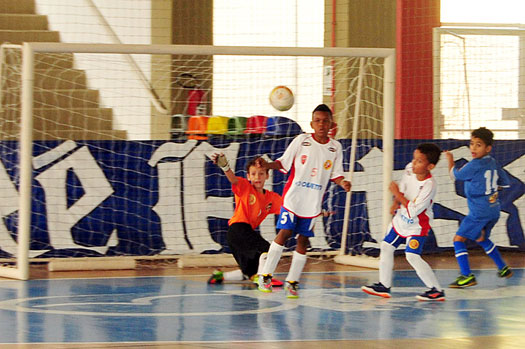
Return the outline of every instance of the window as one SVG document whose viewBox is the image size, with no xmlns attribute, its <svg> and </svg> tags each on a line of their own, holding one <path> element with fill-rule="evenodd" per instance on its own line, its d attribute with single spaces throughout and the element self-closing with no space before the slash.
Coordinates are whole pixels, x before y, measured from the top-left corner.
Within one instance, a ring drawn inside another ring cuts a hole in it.
<svg viewBox="0 0 525 349">
<path fill-rule="evenodd" d="M 306 132 L 310 130 L 311 111 L 323 100 L 322 90 L 323 64 L 322 58 L 318 58 L 231 56 L 214 56 L 213 109 L 215 115 L 239 116 L 264 115 L 268 116 L 281 115 L 297 121 Z M 318 0 L 285 1 L 281 0 L 252 1 L 238 0 L 214 0 L 214 8 L 213 39 L 216 46 L 270 46 L 293 47 L 324 47 L 324 1 Z M 285 112 L 280 112 L 272 108 L 269 102 L 269 93 L 277 85 L 284 85 L 290 88 L 295 96 L 295 103 L 293 108 Z"/>
</svg>

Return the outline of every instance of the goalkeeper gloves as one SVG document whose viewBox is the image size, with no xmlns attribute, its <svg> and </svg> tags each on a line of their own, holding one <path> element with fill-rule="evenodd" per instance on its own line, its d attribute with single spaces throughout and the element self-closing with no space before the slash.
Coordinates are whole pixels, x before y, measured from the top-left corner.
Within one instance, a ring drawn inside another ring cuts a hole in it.
<svg viewBox="0 0 525 349">
<path fill-rule="evenodd" d="M 225 172 L 229 171 L 230 169 L 230 167 L 227 159 L 225 155 L 221 153 L 216 158 L 216 164 Z"/>
</svg>

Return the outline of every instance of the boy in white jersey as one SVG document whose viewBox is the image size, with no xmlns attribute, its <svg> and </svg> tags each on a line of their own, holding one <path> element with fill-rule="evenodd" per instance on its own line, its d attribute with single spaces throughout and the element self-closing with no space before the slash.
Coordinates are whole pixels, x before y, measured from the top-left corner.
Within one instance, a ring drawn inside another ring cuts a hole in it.
<svg viewBox="0 0 525 349">
<path fill-rule="evenodd" d="M 314 130 L 314 134 L 301 134 L 294 139 L 280 158 L 271 163 L 261 160 L 260 164 L 263 168 L 276 169 L 289 174 L 283 193 L 283 204 L 277 226 L 280 231 L 270 246 L 265 264 L 259 277 L 259 290 L 265 292 L 272 292 L 272 275 L 281 257 L 286 242 L 293 234 L 298 234 L 296 249 L 293 254 L 292 263 L 286 281 L 285 291 L 288 298 L 298 298 L 298 282 L 306 261 L 306 250 L 308 246 L 309 237 L 313 236 L 313 228 L 315 219 L 321 212 L 323 197 L 330 180 L 341 186 L 346 192 L 350 191 L 351 186 L 350 182 L 344 179 L 342 160 L 343 155 L 342 146 L 338 141 L 330 138 L 328 133 L 334 124 L 331 110 L 324 103 L 315 108 L 312 114 L 311 126 Z"/>
<path fill-rule="evenodd" d="M 405 253 L 406 259 L 414 269 L 419 277 L 430 290 L 415 297 L 423 301 L 445 301 L 445 295 L 432 269 L 421 257 L 422 249 L 430 228 L 430 222 L 433 217 L 432 207 L 437 185 L 435 179 L 431 176 L 431 171 L 438 162 L 441 151 L 437 145 L 430 143 L 423 143 L 418 145 L 413 154 L 413 161 L 407 165 L 399 186 L 393 181 L 390 186 L 390 190 L 395 198 L 391 211 L 394 216 L 387 230 L 387 234 L 381 244 L 379 276 L 379 283 L 368 286 L 362 286 L 362 290 L 369 294 L 386 298 L 390 298 L 394 260 L 394 252 L 399 245 L 406 244 Z"/>
</svg>

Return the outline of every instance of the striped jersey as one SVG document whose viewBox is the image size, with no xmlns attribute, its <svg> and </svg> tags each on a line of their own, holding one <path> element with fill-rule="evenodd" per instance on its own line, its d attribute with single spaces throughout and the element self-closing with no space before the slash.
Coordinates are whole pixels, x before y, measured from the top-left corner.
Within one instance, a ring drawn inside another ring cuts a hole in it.
<svg viewBox="0 0 525 349">
<path fill-rule="evenodd" d="M 417 179 L 417 175 L 413 173 L 412 163 L 409 163 L 406 167 L 399 185 L 399 189 L 409 201 L 407 206 L 401 205 L 396 212 L 392 220 L 393 226 L 397 234 L 403 237 L 414 236 L 427 236 L 430 229 L 430 223 L 433 218 L 433 202 L 437 189 L 437 183 L 430 173 L 428 177 L 421 181 Z"/>
<path fill-rule="evenodd" d="M 315 140 L 313 134 L 301 134 L 292 141 L 282 156 L 276 160 L 280 162 L 283 168 L 281 172 L 289 174 L 287 182 L 283 191 L 283 207 L 297 216 L 304 218 L 312 218 L 317 216 L 321 213 L 323 197 L 330 180 L 336 180 L 337 178 L 344 177 L 342 162 L 343 153 L 341 143 L 336 140 L 330 138 L 326 144 L 322 144 Z"/>
</svg>

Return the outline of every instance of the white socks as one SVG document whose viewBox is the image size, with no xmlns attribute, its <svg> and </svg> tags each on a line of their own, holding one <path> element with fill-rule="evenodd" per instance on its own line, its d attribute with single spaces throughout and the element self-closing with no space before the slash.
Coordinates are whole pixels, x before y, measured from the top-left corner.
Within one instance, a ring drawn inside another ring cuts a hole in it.
<svg viewBox="0 0 525 349">
<path fill-rule="evenodd" d="M 286 276 L 286 281 L 293 281 L 298 282 L 301 275 L 304 267 L 307 260 L 307 258 L 305 254 L 301 254 L 296 251 L 294 251 L 291 266 L 287 278 Z"/>
<path fill-rule="evenodd" d="M 390 288 L 392 283 L 392 278 L 394 262 L 394 252 L 396 248 L 384 241 L 381 242 L 380 253 L 379 280 L 385 287 Z"/>
<path fill-rule="evenodd" d="M 442 290 L 436 277 L 433 271 L 426 261 L 424 261 L 420 255 L 412 253 L 406 253 L 406 259 L 414 269 L 419 277 L 428 288 L 435 288 L 440 291 Z"/>
<path fill-rule="evenodd" d="M 240 281 L 244 280 L 244 276 L 241 270 L 239 269 L 237 269 L 232 271 L 226 272 L 223 273 L 224 279 L 224 280 L 233 281 Z"/>
<path fill-rule="evenodd" d="M 394 263 L 394 253 L 396 248 L 382 240 L 381 246 L 380 259 L 379 280 L 385 287 L 390 288 L 392 284 L 392 279 Z M 434 273 L 430 266 L 422 259 L 420 255 L 413 253 L 405 253 L 408 262 L 416 272 L 418 276 L 428 288 L 434 287 L 438 290 L 442 290 Z"/>
<path fill-rule="evenodd" d="M 258 269 L 257 274 L 260 275 L 262 274 L 262 271 L 267 259 L 268 255 L 268 253 L 263 253 L 260 255 Z"/>
<path fill-rule="evenodd" d="M 281 257 L 284 248 L 285 247 L 278 244 L 274 241 L 272 241 L 268 252 L 266 261 L 263 266 L 261 270 L 260 266 L 259 269 L 262 272 L 259 274 L 273 274 Z"/>
</svg>

